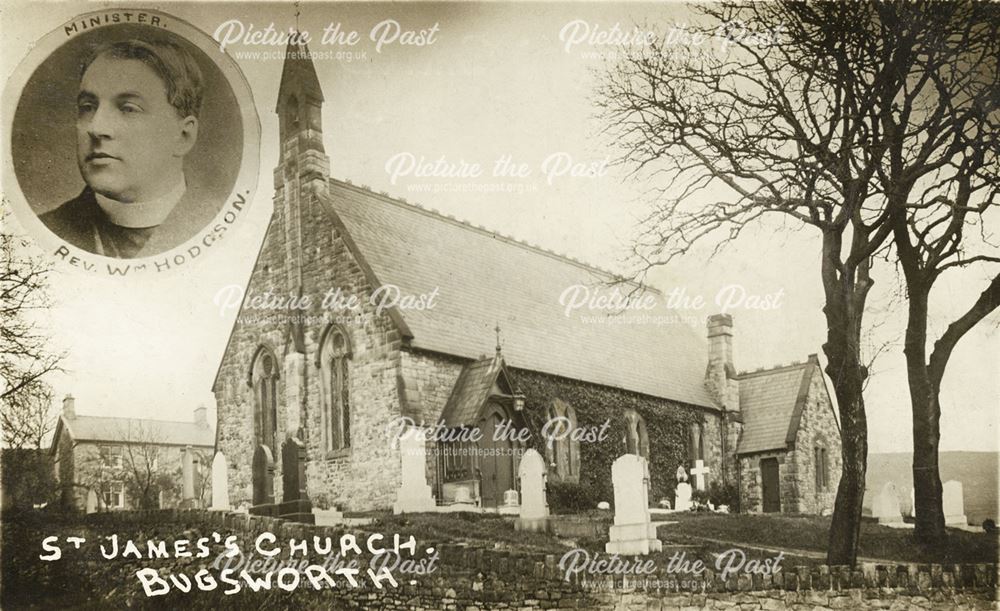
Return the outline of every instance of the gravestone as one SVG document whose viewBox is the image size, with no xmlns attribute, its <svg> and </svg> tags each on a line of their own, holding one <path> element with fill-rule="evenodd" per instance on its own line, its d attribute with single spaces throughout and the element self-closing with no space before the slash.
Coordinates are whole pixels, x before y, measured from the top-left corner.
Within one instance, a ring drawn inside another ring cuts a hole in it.
<svg viewBox="0 0 1000 611">
<path fill-rule="evenodd" d="M 182 495 L 181 508 L 195 508 L 197 505 L 195 498 L 194 463 L 194 456 L 191 446 L 186 446 L 183 452 L 182 459 Z"/>
<path fill-rule="evenodd" d="M 293 437 L 288 437 L 282 447 L 282 472 L 283 494 L 282 502 L 277 507 L 277 515 L 281 518 L 297 522 L 314 523 L 315 519 L 306 489 L 306 451 L 304 445 L 300 440 Z"/>
<path fill-rule="evenodd" d="M 212 465 L 212 510 L 217 510 L 230 511 L 230 505 L 228 487 L 228 464 L 224 453 L 220 451 L 215 454 Z"/>
<path fill-rule="evenodd" d="M 402 435 L 399 441 L 399 446 L 401 462 L 401 482 L 393 508 L 394 514 L 421 512 L 431 512 L 436 510 L 436 504 L 432 494 L 431 488 L 426 479 L 426 451 L 425 432 L 419 428 L 411 428 Z"/>
<path fill-rule="evenodd" d="M 467 487 L 463 486 L 456 489 L 454 499 L 454 503 L 461 504 L 473 504 L 473 500 L 470 489 Z"/>
<path fill-rule="evenodd" d="M 86 502 L 86 513 L 90 514 L 94 513 L 98 511 L 98 498 L 96 492 L 91 488 L 88 492 Z"/>
<path fill-rule="evenodd" d="M 509 489 L 504 492 L 502 505 L 498 506 L 498 513 L 505 515 L 518 515 L 520 511 L 520 496 L 517 490 Z"/>
<path fill-rule="evenodd" d="M 896 487 L 893 482 L 886 482 L 874 499 L 872 505 L 872 516 L 878 519 L 879 524 L 883 524 L 890 525 L 903 523 L 903 519 Z"/>
<path fill-rule="evenodd" d="M 675 492 L 675 499 L 673 507 L 675 511 L 690 511 L 692 508 L 692 488 L 688 481 L 688 477 L 683 466 L 679 466 L 676 474 L 678 481 Z"/>
<path fill-rule="evenodd" d="M 703 460 L 699 459 L 695 461 L 695 467 L 690 470 L 691 475 L 694 476 L 695 482 L 695 489 L 701 491 L 705 491 L 705 477 L 711 470 L 705 466 Z"/>
<path fill-rule="evenodd" d="M 618 458 L 612 465 L 612 473 L 615 507 L 614 523 L 610 528 L 606 552 L 610 554 L 631 555 L 643 555 L 662 550 L 662 542 L 656 538 L 656 529 L 651 521 L 648 503 L 648 466 L 645 458 L 632 454 L 627 454 Z"/>
<path fill-rule="evenodd" d="M 274 473 L 274 461 L 270 448 L 260 443 L 255 451 L 252 464 L 253 505 L 249 509 L 250 514 L 259 515 L 275 516 L 273 479 Z"/>
<path fill-rule="evenodd" d="M 504 496 L 504 506 L 509 507 L 519 507 L 520 503 L 519 500 L 520 496 L 517 490 L 512 490 L 505 491 Z"/>
<path fill-rule="evenodd" d="M 518 469 L 518 477 L 521 483 L 521 502 L 519 516 L 515 523 L 515 529 L 536 532 L 544 532 L 548 530 L 548 524 L 549 510 L 546 498 L 546 488 L 547 470 L 545 462 L 541 455 L 535 449 L 527 449 L 522 457 Z"/>
<path fill-rule="evenodd" d="M 969 523 L 964 511 L 964 491 L 961 481 L 951 480 L 943 484 L 943 491 L 942 502 L 945 524 L 949 526 L 965 526 Z"/>
</svg>

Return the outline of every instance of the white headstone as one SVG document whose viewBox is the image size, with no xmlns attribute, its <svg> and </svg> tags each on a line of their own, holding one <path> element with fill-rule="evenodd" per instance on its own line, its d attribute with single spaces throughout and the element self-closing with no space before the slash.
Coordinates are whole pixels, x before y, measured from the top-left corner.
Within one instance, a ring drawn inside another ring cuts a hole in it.
<svg viewBox="0 0 1000 611">
<path fill-rule="evenodd" d="M 618 458 L 612 465 L 612 478 L 614 489 L 615 510 L 614 523 L 610 528 L 606 552 L 610 554 L 631 555 L 645 554 L 662 550 L 662 542 L 656 538 L 656 529 L 651 522 L 648 501 L 648 466 L 645 458 L 632 454 L 627 454 Z"/>
<path fill-rule="evenodd" d="M 699 459 L 695 461 L 695 467 L 690 470 L 690 474 L 694 476 L 695 484 L 695 488 L 700 491 L 705 491 L 705 477 L 711 470 L 705 466 L 703 460 Z"/>
<path fill-rule="evenodd" d="M 98 508 L 98 498 L 96 492 L 91 488 L 88 492 L 86 502 L 86 513 L 91 514 L 97 512 Z"/>
<path fill-rule="evenodd" d="M 519 494 L 517 490 L 510 489 L 504 492 L 504 506 L 511 507 L 519 507 Z"/>
<path fill-rule="evenodd" d="M 945 524 L 951 526 L 965 526 L 969 523 L 964 511 L 964 505 L 963 486 L 961 481 L 951 480 L 943 484 L 943 495 L 942 502 Z"/>
<path fill-rule="evenodd" d="M 610 503 L 606 501 L 602 501 L 598 503 L 597 508 L 600 510 L 610 510 Z"/>
<path fill-rule="evenodd" d="M 891 482 L 886 482 L 874 499 L 872 505 L 872 516 L 878 519 L 879 524 L 898 524 L 903 522 L 899 498 L 895 484 Z"/>
<path fill-rule="evenodd" d="M 674 511 L 690 511 L 692 508 L 692 488 L 690 484 L 686 482 L 681 482 L 677 484 L 675 494 Z"/>
<path fill-rule="evenodd" d="M 545 494 L 547 471 L 545 462 L 540 453 L 533 449 L 528 449 L 522 456 L 518 469 L 518 475 L 521 485 L 521 501 L 519 517 L 515 523 L 516 530 L 541 531 L 547 530 L 548 525 L 547 520 L 549 511 Z"/>
<path fill-rule="evenodd" d="M 394 514 L 435 511 L 436 505 L 430 487 L 426 480 L 426 455 L 425 434 L 422 429 L 415 427 L 409 429 L 401 436 L 400 443 L 401 469 L 401 483 L 393 509 Z"/>
<path fill-rule="evenodd" d="M 470 489 L 464 486 L 456 488 L 454 498 L 454 503 L 461 504 L 469 504 L 473 503 L 472 495 Z"/>
<path fill-rule="evenodd" d="M 228 486 L 228 464 L 225 455 L 220 451 L 215 454 L 212 464 L 212 504 L 211 509 L 216 510 L 223 510 L 227 511 L 231 508 L 229 499 Z"/>
</svg>

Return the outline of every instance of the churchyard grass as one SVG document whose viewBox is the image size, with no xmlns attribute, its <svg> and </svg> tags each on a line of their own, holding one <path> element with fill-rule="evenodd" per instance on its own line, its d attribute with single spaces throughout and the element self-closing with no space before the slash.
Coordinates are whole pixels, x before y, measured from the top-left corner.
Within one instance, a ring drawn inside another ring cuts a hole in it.
<svg viewBox="0 0 1000 611">
<path fill-rule="evenodd" d="M 807 550 L 825 553 L 830 522 L 830 517 L 800 515 L 749 515 L 698 513 L 672 514 L 669 518 L 679 523 L 659 527 L 659 536 L 666 540 L 687 536 L 708 538 L 768 547 Z M 928 563 L 992 563 L 997 561 L 998 539 L 996 534 L 977 533 L 948 529 L 949 539 L 942 545 L 929 547 L 920 545 L 913 540 L 913 530 L 891 528 L 867 521 L 862 526 L 860 541 L 859 556 L 905 562 Z"/>
<path fill-rule="evenodd" d="M 734 547 L 745 547 L 752 556 L 766 557 L 768 553 L 753 547 L 810 551 L 821 557 L 808 558 L 786 553 L 785 566 L 823 564 L 830 517 L 786 515 L 752 515 L 697 513 L 677 513 L 653 518 L 677 523 L 659 526 L 658 536 L 664 543 L 664 551 L 651 557 L 665 559 L 680 551 L 685 551 L 688 558 L 714 559 L 713 555 Z M 600 522 L 602 536 L 597 538 L 562 538 L 549 534 L 514 531 L 512 518 L 493 514 L 416 514 L 400 515 L 382 514 L 376 518 L 377 527 L 389 531 L 412 532 L 421 537 L 464 542 L 476 547 L 560 554 L 576 547 L 603 554 L 612 512 L 595 511 L 576 514 Z M 861 557 L 902 562 L 929 563 L 993 563 L 997 557 L 997 536 L 949 529 L 949 539 L 944 545 L 928 548 L 914 542 L 911 530 L 893 529 L 866 521 L 862 529 L 860 553 Z M 701 538 L 727 542 L 721 543 L 706 541 Z"/>
</svg>

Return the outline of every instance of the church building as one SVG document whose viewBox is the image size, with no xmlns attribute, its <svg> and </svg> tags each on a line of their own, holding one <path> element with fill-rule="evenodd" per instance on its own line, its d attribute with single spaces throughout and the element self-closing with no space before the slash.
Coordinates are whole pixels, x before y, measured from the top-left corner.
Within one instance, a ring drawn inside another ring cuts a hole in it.
<svg viewBox="0 0 1000 611">
<path fill-rule="evenodd" d="M 280 157 L 274 172 L 273 214 L 245 293 L 308 297 L 309 305 L 294 312 L 259 311 L 244 303 L 234 325 L 213 386 L 218 408 L 217 450 L 227 458 L 229 496 L 234 506 L 282 502 L 283 449 L 290 439 L 301 450 L 297 481 L 317 507 L 356 511 L 392 507 L 403 476 L 403 454 L 394 435 L 413 424 L 426 430 L 426 478 L 437 505 L 466 501 L 486 510 L 502 505 L 507 490 L 517 490 L 518 458 L 528 447 L 538 449 L 549 463 L 548 500 L 557 508 L 588 508 L 612 499 L 611 464 L 620 454 L 637 453 L 648 459 L 651 501 L 672 500 L 679 465 L 688 470 L 698 493 L 747 511 L 820 512 L 831 508 L 839 474 L 839 431 L 821 369 L 813 356 L 804 364 L 739 375 L 733 365 L 733 318 L 725 313 L 708 318 L 707 339 L 684 324 L 606 324 L 568 313 L 559 296 L 570 286 L 604 287 L 614 280 L 611 274 L 575 260 L 331 176 L 324 144 L 321 112 L 324 96 L 312 62 L 302 53 L 287 54 L 275 109 L 279 117 Z"/>
</svg>

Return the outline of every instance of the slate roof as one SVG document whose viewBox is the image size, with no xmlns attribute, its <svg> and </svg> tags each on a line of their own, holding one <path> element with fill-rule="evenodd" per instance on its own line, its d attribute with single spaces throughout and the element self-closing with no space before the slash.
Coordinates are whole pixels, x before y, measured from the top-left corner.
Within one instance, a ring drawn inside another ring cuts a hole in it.
<svg viewBox="0 0 1000 611">
<path fill-rule="evenodd" d="M 397 285 L 404 294 L 427 294 L 438 288 L 435 308 L 428 310 L 406 310 L 395 313 L 414 348 L 474 359 L 493 352 L 496 341 L 494 328 L 499 322 L 505 361 L 511 367 L 541 372 L 716 409 L 704 385 L 708 342 L 685 324 L 616 324 L 612 314 L 603 322 L 585 322 L 578 312 L 568 318 L 558 300 L 566 287 L 581 284 L 596 288 L 612 278 L 606 272 L 479 227 L 342 182 L 331 179 L 325 201 L 347 231 L 346 239 L 378 285 Z M 646 312 L 652 315 L 671 315 L 667 309 Z"/>
<path fill-rule="evenodd" d="M 788 449 L 794 442 L 801 412 L 804 407 L 812 373 L 818 373 L 818 366 L 811 360 L 807 362 L 741 374 L 737 378 L 739 382 L 740 402 L 744 426 L 737 453 L 741 454 Z"/>
<path fill-rule="evenodd" d="M 441 420 L 448 427 L 456 427 L 462 425 L 475 425 L 483 406 L 490 396 L 503 368 L 503 359 L 496 357 L 486 357 L 465 365 L 442 412 Z"/>
<path fill-rule="evenodd" d="M 135 436 L 137 441 L 145 441 L 144 437 L 149 436 L 151 442 L 168 445 L 215 447 L 215 434 L 211 426 L 201 426 L 193 422 L 165 421 L 147 419 L 112 417 L 102 417 L 78 415 L 70 419 L 61 416 L 59 425 L 67 427 L 73 439 L 77 441 L 91 441 L 124 442 L 131 436 Z"/>
</svg>

